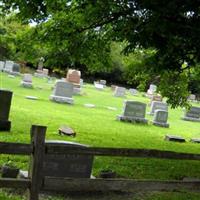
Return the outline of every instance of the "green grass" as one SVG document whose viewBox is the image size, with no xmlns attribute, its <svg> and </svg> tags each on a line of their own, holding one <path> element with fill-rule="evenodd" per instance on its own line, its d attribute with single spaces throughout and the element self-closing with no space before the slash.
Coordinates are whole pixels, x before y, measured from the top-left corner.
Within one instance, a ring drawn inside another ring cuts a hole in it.
<svg viewBox="0 0 200 200">
<path fill-rule="evenodd" d="M 131 99 L 147 103 L 151 100 L 140 95 L 134 97 L 129 95 L 124 98 L 119 98 L 113 97 L 113 93 L 108 86 L 104 91 L 97 91 L 93 85 L 88 84 L 84 85 L 82 96 L 74 96 L 74 105 L 59 104 L 50 101 L 49 97 L 52 91 L 51 88 L 54 84 L 49 84 L 46 79 L 33 78 L 34 89 L 29 89 L 20 87 L 21 77 L 9 78 L 7 74 L 0 73 L 0 88 L 5 88 L 13 91 L 14 94 L 10 114 L 10 119 L 12 122 L 12 129 L 10 133 L 4 132 L 0 132 L 0 141 L 19 142 L 30 143 L 30 128 L 32 124 L 36 124 L 48 126 L 46 138 L 77 142 L 86 144 L 91 146 L 139 148 L 168 150 L 178 152 L 199 153 L 200 145 L 189 142 L 190 138 L 200 137 L 200 123 L 184 121 L 180 119 L 183 113 L 181 108 L 175 109 L 169 109 L 169 119 L 170 129 L 153 126 L 152 124 L 145 125 L 120 122 L 116 120 L 116 116 L 122 112 L 123 101 L 126 99 Z M 184 177 L 200 177 L 200 162 L 196 161 L 166 160 L 156 159 L 126 158 L 96 157 L 93 168 L 93 174 L 98 176 L 100 170 L 110 168 L 116 171 L 118 176 L 137 179 L 181 179 Z M 58 135 L 58 128 L 63 124 L 68 125 L 77 132 L 77 136 L 74 138 L 66 136 L 62 136 Z M 9 159 L 15 161 L 17 165 L 23 169 L 28 169 L 28 156 L 9 156 Z M 166 134 L 170 134 L 182 136 L 188 141 L 185 143 L 177 143 L 165 141 L 164 138 Z M 37 101 L 25 99 L 26 95 L 39 97 Z M 8 155 L 1 155 L 0 165 L 8 159 Z M 83 106 L 87 103 L 95 104 L 96 108 L 87 108 Z M 196 199 L 197 194 L 189 193 L 192 199 Z M 115 107 L 118 110 L 108 110 L 106 106 Z M 150 197 L 153 199 L 160 199 L 158 194 Z M 180 199 L 176 194 L 169 199 Z M 147 119 L 152 120 L 152 116 L 146 115 Z M 147 105 L 147 112 L 150 110 Z"/>
</svg>

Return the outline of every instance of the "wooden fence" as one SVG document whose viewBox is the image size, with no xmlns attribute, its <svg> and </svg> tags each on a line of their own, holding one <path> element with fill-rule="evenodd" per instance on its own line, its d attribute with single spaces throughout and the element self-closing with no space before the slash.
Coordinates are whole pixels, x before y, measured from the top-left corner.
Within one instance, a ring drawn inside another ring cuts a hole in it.
<svg viewBox="0 0 200 200">
<path fill-rule="evenodd" d="M 0 178 L 0 188 L 19 188 L 28 189 L 29 200 L 39 200 L 39 192 L 42 190 L 47 190 L 59 192 L 72 191 L 109 191 L 136 192 L 134 191 L 172 191 L 187 190 L 200 191 L 200 181 L 169 181 L 147 180 L 118 179 L 107 179 L 71 178 L 43 177 L 43 163 L 45 154 L 78 154 L 100 156 L 110 156 L 133 157 L 142 157 L 165 159 L 200 160 L 200 154 L 176 153 L 177 152 L 155 150 L 139 149 L 115 148 L 83 147 L 74 147 L 62 146 L 54 144 L 45 144 L 45 139 L 46 127 L 34 125 L 31 128 L 31 144 L 0 142 L 0 153 L 3 154 L 26 155 L 30 155 L 29 177 L 26 179 Z"/>
</svg>

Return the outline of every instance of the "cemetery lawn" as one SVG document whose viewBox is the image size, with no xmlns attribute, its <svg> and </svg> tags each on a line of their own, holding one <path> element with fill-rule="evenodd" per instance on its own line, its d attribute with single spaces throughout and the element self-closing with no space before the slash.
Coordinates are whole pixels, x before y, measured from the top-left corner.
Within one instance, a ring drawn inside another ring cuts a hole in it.
<svg viewBox="0 0 200 200">
<path fill-rule="evenodd" d="M 150 100 L 140 94 L 136 97 L 129 94 L 124 98 L 114 97 L 109 86 L 103 91 L 96 90 L 92 84 L 85 84 L 83 88 L 83 96 L 74 96 L 74 105 L 61 104 L 49 101 L 49 97 L 52 91 L 51 89 L 55 82 L 48 83 L 46 79 L 42 79 L 33 77 L 33 89 L 29 89 L 20 87 L 21 77 L 9 78 L 7 74 L 0 73 L 0 87 L 6 89 L 13 91 L 13 96 L 10 114 L 10 119 L 12 122 L 12 127 L 11 132 L 0 132 L 0 141 L 30 143 L 30 128 L 32 124 L 48 126 L 46 139 L 52 139 L 70 141 L 81 143 L 96 147 L 135 148 L 155 149 L 189 153 L 200 153 L 200 144 L 196 144 L 188 141 L 192 138 L 200 138 L 200 123 L 184 121 L 180 119 L 183 114 L 182 108 L 174 109 L 169 109 L 169 120 L 170 128 L 163 128 L 154 126 L 150 123 L 147 125 L 126 123 L 117 121 L 116 116 L 121 114 L 124 99 L 130 99 L 140 101 L 148 104 Z M 93 175 L 98 177 L 100 171 L 104 169 L 111 169 L 116 171 L 118 177 L 138 179 L 181 180 L 186 177 L 200 178 L 200 162 L 198 161 L 140 158 L 129 158 L 95 157 L 93 168 Z M 155 193 L 141 198 L 135 197 L 130 197 L 130 199 L 143 199 L 147 200 L 151 199 L 155 200 L 162 199 L 200 199 L 200 194 L 184 192 L 182 193 Z M 12 160 L 19 167 L 24 170 L 28 170 L 28 162 L 29 158 L 26 156 L 15 156 L 1 155 L 0 164 L 1 165 L 8 160 Z M 76 137 L 62 136 L 58 134 L 58 128 L 62 125 L 67 125 L 76 131 Z M 185 143 L 170 142 L 163 140 L 166 134 L 182 136 L 186 139 Z M 17 195 L 12 195 L 8 192 L 3 191 L 0 196 L 0 200 L 4 199 L 17 200 L 22 198 Z M 38 100 L 30 100 L 25 98 L 25 96 L 33 96 L 38 97 Z M 87 108 L 83 104 L 94 104 L 96 108 Z M 146 115 L 146 119 L 152 120 L 152 116 Z M 116 108 L 116 110 L 107 109 L 110 107 Z M 147 113 L 150 109 L 147 105 Z M 60 200 L 64 198 L 54 198 Z"/>
</svg>

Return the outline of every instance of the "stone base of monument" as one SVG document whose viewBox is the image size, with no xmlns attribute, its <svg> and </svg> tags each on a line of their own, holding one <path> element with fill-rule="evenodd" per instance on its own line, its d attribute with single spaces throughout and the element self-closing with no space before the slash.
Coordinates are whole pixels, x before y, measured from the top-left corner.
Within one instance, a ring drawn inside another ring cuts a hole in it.
<svg viewBox="0 0 200 200">
<path fill-rule="evenodd" d="M 200 118 L 196 118 L 188 117 L 185 116 L 181 118 L 182 120 L 189 121 L 200 122 Z"/>
<path fill-rule="evenodd" d="M 167 123 L 165 123 L 153 121 L 152 122 L 153 125 L 162 127 L 169 128 L 169 124 Z"/>
<path fill-rule="evenodd" d="M 60 96 L 50 95 L 50 100 L 60 103 L 74 104 L 72 103 L 74 103 L 74 99 L 69 97 L 64 97 Z"/>
<path fill-rule="evenodd" d="M 148 122 L 148 120 L 144 118 L 131 117 L 127 116 L 119 115 L 117 116 L 117 120 L 128 122 L 135 123 L 142 123 L 147 124 Z"/>
<path fill-rule="evenodd" d="M 0 131 L 10 131 L 11 127 L 11 122 L 9 121 L 4 121 L 0 120 Z"/>
<path fill-rule="evenodd" d="M 31 82 L 26 82 L 22 81 L 21 84 L 22 87 L 29 88 L 33 88 L 33 86 Z"/>
</svg>

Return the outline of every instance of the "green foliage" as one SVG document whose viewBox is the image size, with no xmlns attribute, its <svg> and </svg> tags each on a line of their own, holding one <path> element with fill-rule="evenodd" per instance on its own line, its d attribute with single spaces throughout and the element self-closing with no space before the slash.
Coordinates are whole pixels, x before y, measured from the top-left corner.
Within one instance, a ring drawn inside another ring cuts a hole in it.
<svg viewBox="0 0 200 200">
<path fill-rule="evenodd" d="M 9 11 L 13 9 L 19 9 L 17 15 L 25 22 L 33 20 L 40 22 L 35 30 L 35 40 L 30 38 L 27 43 L 38 40 L 42 48 L 34 44 L 33 49 L 40 49 L 41 51 L 35 51 L 31 54 L 35 56 L 42 53 L 46 55 L 47 65 L 51 67 L 61 68 L 76 67 L 75 64 L 82 66 L 86 66 L 90 72 L 111 72 L 114 64 L 112 52 L 110 55 L 110 49 L 112 41 L 125 42 L 126 46 L 123 52 L 132 53 L 138 49 L 145 49 L 153 51 L 153 55 L 147 58 L 142 55 L 138 55 L 134 53 L 132 61 L 125 66 L 125 76 L 128 82 L 136 85 L 140 84 L 139 88 L 144 89 L 149 82 L 156 78 L 162 81 L 165 77 L 163 74 L 174 73 L 179 81 L 176 81 L 176 85 L 177 92 L 160 91 L 165 95 L 171 98 L 170 102 L 173 106 L 184 105 L 186 94 L 183 90 L 186 86 L 179 85 L 186 81 L 187 83 L 189 78 L 188 69 L 195 69 L 199 67 L 196 63 L 200 61 L 199 45 L 200 41 L 200 29 L 199 10 L 200 4 L 198 0 L 191 1 L 185 0 L 162 1 L 158 0 L 151 1 L 145 0 L 144 1 L 138 0 L 134 1 L 126 0 L 119 1 L 111 0 L 97 0 L 93 1 L 89 0 L 68 0 L 52 1 L 48 0 L 40 1 L 36 0 L 30 1 L 23 1 L 3 0 L 1 6 L 4 11 Z M 176 94 L 180 95 L 178 100 L 174 95 Z M 121 61 L 115 59 L 119 65 Z M 186 62 L 187 66 L 183 67 Z M 160 90 L 164 89 L 163 85 Z"/>
</svg>

